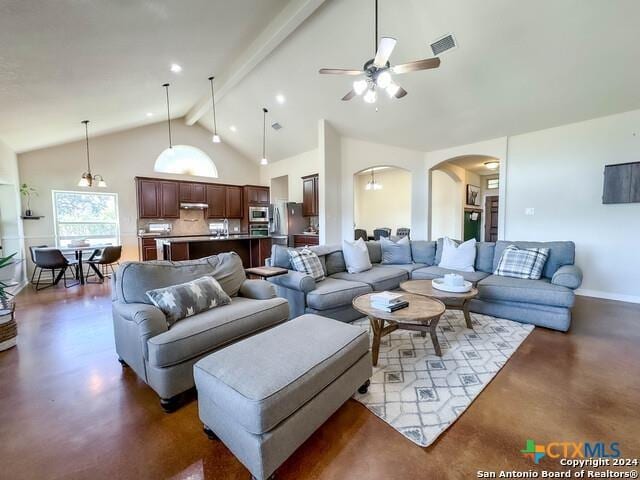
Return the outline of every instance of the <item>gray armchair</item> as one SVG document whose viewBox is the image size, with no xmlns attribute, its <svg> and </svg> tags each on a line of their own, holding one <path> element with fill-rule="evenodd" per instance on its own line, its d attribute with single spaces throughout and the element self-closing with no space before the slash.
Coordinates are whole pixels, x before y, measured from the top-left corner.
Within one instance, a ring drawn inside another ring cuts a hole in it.
<svg viewBox="0 0 640 480">
<path fill-rule="evenodd" d="M 237 254 L 230 252 L 201 259 L 182 262 L 124 262 L 112 277 L 112 306 L 116 351 L 123 366 L 128 366 L 160 396 L 161 406 L 167 411 L 173 411 L 179 404 L 180 394 L 194 387 L 193 366 L 195 362 L 216 350 L 287 320 L 289 315 L 289 307 L 286 300 L 276 297 L 274 287 L 266 281 L 246 279 L 241 259 Z M 206 275 L 212 275 L 232 299 L 229 305 L 221 306 L 178 321 L 169 327 L 163 312 L 151 304 L 145 293 L 150 290 L 191 281 Z"/>
</svg>

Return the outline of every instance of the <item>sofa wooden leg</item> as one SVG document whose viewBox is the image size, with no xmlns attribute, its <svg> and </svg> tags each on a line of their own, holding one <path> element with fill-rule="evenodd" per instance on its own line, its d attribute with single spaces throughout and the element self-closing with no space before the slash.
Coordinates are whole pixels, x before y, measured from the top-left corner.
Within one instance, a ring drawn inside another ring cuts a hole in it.
<svg viewBox="0 0 640 480">
<path fill-rule="evenodd" d="M 203 428 L 204 433 L 206 434 L 209 440 L 219 440 L 219 438 L 208 426 L 204 425 Z"/>
<path fill-rule="evenodd" d="M 370 380 L 367 380 L 363 385 L 358 388 L 358 393 L 362 394 L 366 394 L 370 385 Z"/>
<path fill-rule="evenodd" d="M 121 365 L 123 368 L 127 368 L 129 367 L 128 365 L 122 358 L 118 357 L 118 361 Z"/>
<path fill-rule="evenodd" d="M 178 396 L 168 398 L 160 398 L 160 404 L 165 413 L 171 413 L 175 411 L 179 407 L 180 403 L 180 397 Z"/>
</svg>

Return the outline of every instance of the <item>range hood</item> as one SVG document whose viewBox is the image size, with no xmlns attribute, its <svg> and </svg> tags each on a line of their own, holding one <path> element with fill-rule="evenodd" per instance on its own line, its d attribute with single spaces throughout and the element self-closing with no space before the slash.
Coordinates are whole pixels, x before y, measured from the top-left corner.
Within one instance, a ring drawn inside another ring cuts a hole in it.
<svg viewBox="0 0 640 480">
<path fill-rule="evenodd" d="M 180 202 L 180 209 L 191 210 L 203 210 L 208 208 L 208 204 L 204 203 Z"/>
</svg>

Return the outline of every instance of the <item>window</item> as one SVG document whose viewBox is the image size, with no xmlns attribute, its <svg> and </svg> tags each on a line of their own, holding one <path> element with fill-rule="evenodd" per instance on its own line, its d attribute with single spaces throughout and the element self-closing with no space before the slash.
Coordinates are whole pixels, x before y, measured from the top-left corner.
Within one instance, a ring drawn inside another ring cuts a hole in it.
<svg viewBox="0 0 640 480">
<path fill-rule="evenodd" d="M 499 188 L 499 178 L 491 178 L 487 179 L 487 189 L 495 189 Z"/>
<path fill-rule="evenodd" d="M 53 190 L 53 203 L 56 240 L 58 247 L 66 247 L 74 240 L 87 240 L 91 245 L 112 244 L 120 244 L 117 194 L 109 193 L 58 191 Z"/>
</svg>

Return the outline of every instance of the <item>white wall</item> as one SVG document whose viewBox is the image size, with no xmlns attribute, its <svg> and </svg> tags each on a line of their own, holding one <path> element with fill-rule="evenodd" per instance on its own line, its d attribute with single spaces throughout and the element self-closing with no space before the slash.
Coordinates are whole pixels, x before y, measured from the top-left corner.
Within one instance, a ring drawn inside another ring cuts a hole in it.
<svg viewBox="0 0 640 480">
<path fill-rule="evenodd" d="M 341 193 L 342 189 L 341 176 L 341 166 L 342 162 L 341 153 L 341 138 L 337 131 L 325 120 L 320 120 L 318 125 L 320 174 L 319 179 L 319 211 L 320 243 L 325 244 L 340 244 L 342 239 L 341 228 L 342 214 Z"/>
<path fill-rule="evenodd" d="M 411 184 L 411 173 L 405 170 L 394 168 L 375 171 L 375 180 L 384 187 L 380 190 L 365 190 L 366 184 L 371 178 L 370 173 L 356 175 L 354 179 L 355 183 L 354 188 L 355 206 L 354 218 L 357 228 L 363 228 L 372 236 L 374 228 L 385 227 L 391 228 L 394 235 L 398 227 L 411 227 L 411 199 L 412 195 Z"/>
<path fill-rule="evenodd" d="M 192 145 L 206 152 L 217 165 L 219 179 L 162 174 L 152 171 L 155 161 L 160 152 L 167 147 L 166 125 L 161 123 L 91 138 L 92 171 L 103 175 L 109 186 L 103 191 L 117 193 L 119 198 L 120 230 L 124 259 L 138 259 L 136 222 L 137 212 L 134 176 L 145 176 L 186 180 L 191 179 L 242 185 L 259 183 L 259 169 L 256 163 L 247 159 L 225 144 L 213 144 L 209 132 L 198 125 L 186 126 L 182 120 L 172 122 L 174 144 Z M 81 191 L 77 184 L 80 175 L 86 169 L 85 140 L 19 154 L 18 161 L 21 182 L 34 186 L 39 192 L 39 196 L 32 200 L 33 215 L 44 215 L 44 219 L 25 222 L 26 245 L 42 244 L 55 245 L 51 190 L 62 190 Z"/>
<path fill-rule="evenodd" d="M 513 137 L 509 138 L 509 157 L 506 220 L 506 238 L 514 240 L 573 240 L 576 244 L 576 262 L 584 270 L 584 282 L 581 290 L 583 294 L 640 302 L 640 204 L 602 205 L 603 165 L 640 160 L 640 110 L 635 111 Z M 534 216 L 526 216 L 524 210 L 529 207 L 535 208 Z"/>
<path fill-rule="evenodd" d="M 303 198 L 302 193 L 302 182 L 301 177 L 320 172 L 320 160 L 318 148 L 309 151 L 260 167 L 260 184 L 269 186 L 272 178 L 288 175 L 288 201 L 292 202 L 301 203 Z"/>
<path fill-rule="evenodd" d="M 462 183 L 454 179 L 450 174 L 443 170 L 437 169 L 432 171 L 431 186 L 431 238 L 435 239 L 447 236 L 450 238 L 458 239 L 462 238 L 462 227 L 463 205 L 460 193 Z"/>
<path fill-rule="evenodd" d="M 272 178 L 270 181 L 270 198 L 271 202 L 278 200 L 288 201 L 289 194 L 288 191 L 288 175 Z"/>
<path fill-rule="evenodd" d="M 405 169 L 411 173 L 411 235 L 413 239 L 427 239 L 427 215 L 428 193 L 427 176 L 425 167 L 424 152 L 343 137 L 341 143 L 342 173 L 341 177 L 342 187 L 342 238 L 352 239 L 354 226 L 354 174 L 369 168 L 379 166 L 390 166 Z"/>
</svg>

